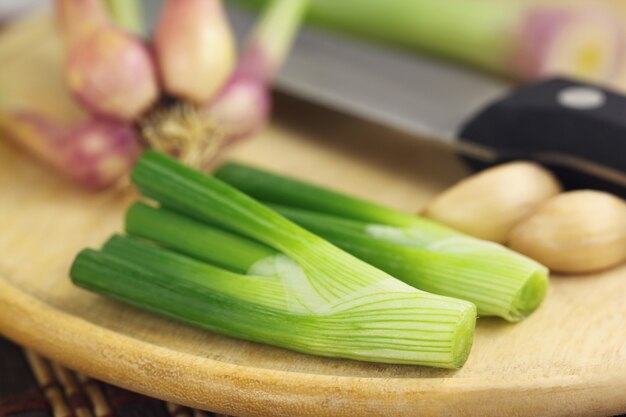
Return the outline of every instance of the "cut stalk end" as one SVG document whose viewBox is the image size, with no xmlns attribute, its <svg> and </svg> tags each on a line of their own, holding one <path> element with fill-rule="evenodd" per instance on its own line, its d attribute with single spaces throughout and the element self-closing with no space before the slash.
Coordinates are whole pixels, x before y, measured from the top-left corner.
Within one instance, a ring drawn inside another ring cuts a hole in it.
<svg viewBox="0 0 626 417">
<path fill-rule="evenodd" d="M 609 81 L 618 74 L 624 65 L 624 32 L 620 21 L 603 8 L 568 8 L 550 9 L 543 7 L 534 7 L 526 11 L 521 20 L 518 35 L 517 47 L 513 61 L 515 68 L 513 72 L 520 78 L 526 80 L 535 79 L 551 75 L 564 75 L 576 78 L 595 81 Z"/>
<path fill-rule="evenodd" d="M 452 353 L 453 361 L 452 359 L 450 368 L 455 369 L 460 369 L 466 362 L 469 356 L 473 344 L 475 327 L 477 315 L 476 307 L 467 309 L 464 314 L 461 315 L 453 337 L 454 343 Z"/>
<path fill-rule="evenodd" d="M 521 289 L 513 302 L 511 311 L 508 320 L 511 321 L 518 321 L 528 316 L 538 308 L 544 298 L 548 288 L 548 276 L 546 271 L 537 271 L 531 275 Z"/>
</svg>

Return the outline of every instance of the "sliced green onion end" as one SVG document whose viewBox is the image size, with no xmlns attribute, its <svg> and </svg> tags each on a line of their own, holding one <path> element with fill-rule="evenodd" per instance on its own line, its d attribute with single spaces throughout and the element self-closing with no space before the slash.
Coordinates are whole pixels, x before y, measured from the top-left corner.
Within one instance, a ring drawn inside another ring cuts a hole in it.
<svg viewBox="0 0 626 417">
<path fill-rule="evenodd" d="M 455 336 L 454 337 L 455 342 L 453 346 L 453 360 L 451 364 L 451 369 L 460 369 L 466 362 L 469 356 L 473 343 L 477 314 L 476 307 L 472 304 L 468 303 L 471 307 L 467 308 L 464 314 L 460 317 Z"/>
<path fill-rule="evenodd" d="M 533 272 L 518 293 L 513 302 L 509 317 L 506 317 L 506 319 L 513 322 L 522 320 L 537 309 L 545 297 L 547 291 L 549 280 L 548 278 L 549 272 L 543 267 Z"/>
</svg>

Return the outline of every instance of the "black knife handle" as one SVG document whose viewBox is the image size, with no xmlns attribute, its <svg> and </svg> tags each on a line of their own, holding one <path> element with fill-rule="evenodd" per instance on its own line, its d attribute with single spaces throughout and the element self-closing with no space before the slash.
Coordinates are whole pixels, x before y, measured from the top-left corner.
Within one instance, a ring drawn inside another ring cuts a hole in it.
<svg viewBox="0 0 626 417">
<path fill-rule="evenodd" d="M 619 179 L 620 174 L 626 180 L 626 97 L 615 92 L 593 85 L 561 78 L 554 78 L 520 88 L 505 98 L 490 105 L 464 125 L 459 136 L 462 140 L 493 149 L 498 157 L 498 163 L 518 159 L 534 159 L 554 170 L 567 188 L 596 188 L 626 195 L 626 183 Z M 475 167 L 484 167 L 484 163 L 472 161 Z"/>
</svg>

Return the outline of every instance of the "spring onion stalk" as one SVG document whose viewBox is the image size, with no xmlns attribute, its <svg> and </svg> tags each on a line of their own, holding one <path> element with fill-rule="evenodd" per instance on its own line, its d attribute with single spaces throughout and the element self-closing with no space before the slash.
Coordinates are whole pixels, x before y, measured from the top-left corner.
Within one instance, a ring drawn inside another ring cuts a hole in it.
<svg viewBox="0 0 626 417">
<path fill-rule="evenodd" d="M 138 0 L 106 0 L 108 11 L 111 18 L 115 24 L 131 33 L 141 36 L 145 35 L 144 20 L 142 6 Z"/>
<path fill-rule="evenodd" d="M 432 53 L 504 75 L 523 80 L 537 79 L 547 75 L 558 73 L 595 80 L 611 81 L 624 66 L 622 22 L 601 5 L 590 5 L 583 8 L 572 5 L 548 5 L 518 1 L 478 0 L 389 0 L 385 1 L 367 0 L 312 0 L 308 17 L 313 23 L 366 37 Z M 241 2 L 256 5 L 263 4 L 266 0 L 245 0 Z"/>
<path fill-rule="evenodd" d="M 221 0 L 166 0 L 154 36 L 156 57 L 160 68 L 164 88 L 169 94 L 197 104 L 203 104 L 214 98 L 233 70 L 235 61 L 235 50 L 233 37 L 224 13 Z"/>
<path fill-rule="evenodd" d="M 165 251 L 148 259 L 123 249 L 115 257 L 129 256 L 118 263 L 108 256 L 90 252 L 78 257 L 72 272 L 73 279 L 80 285 L 222 333 L 315 354 L 381 362 L 417 364 L 456 369 L 465 362 L 471 346 L 476 315 L 475 306 L 469 302 L 431 294 L 418 290 L 367 264 L 298 226 L 244 194 L 212 177 L 204 175 L 161 153 L 147 150 L 132 171 L 132 180 L 143 194 L 158 201 L 163 207 L 202 222 L 213 223 L 267 246 L 275 251 L 255 262 L 247 271 L 246 278 L 262 276 L 276 282 L 271 297 L 263 295 L 266 281 L 259 279 L 257 288 L 249 287 L 252 294 L 259 293 L 259 301 L 249 300 L 260 312 L 253 314 L 247 309 L 239 315 L 236 294 L 240 285 L 236 279 L 221 279 L 212 271 L 201 272 L 199 264 L 173 265 L 168 271 Z M 158 235 L 171 240 L 167 247 L 184 246 L 185 235 L 163 230 Z M 199 292 L 196 285 L 188 291 L 184 288 L 189 280 L 213 288 Z M 137 271 L 123 269 L 123 265 L 136 265 Z M 154 229 L 163 228 L 163 221 L 151 224 Z M 207 311 L 202 317 L 195 316 L 195 311 Z M 233 288 L 232 294 L 228 292 L 227 284 Z"/>
<path fill-rule="evenodd" d="M 434 238 L 443 238 L 456 233 L 449 228 L 429 220 L 418 217 L 371 202 L 308 183 L 242 164 L 234 163 L 227 163 L 218 168 L 213 175 L 219 179 L 255 198 L 280 205 L 289 206 L 315 211 L 367 222 L 386 224 L 401 227 L 412 226 L 425 231 L 423 233 Z"/>
<path fill-rule="evenodd" d="M 544 295 L 547 283 L 545 273 L 538 271 L 535 264 L 520 255 L 517 264 L 509 253 L 490 253 L 486 250 L 448 253 L 443 247 L 434 251 L 404 245 L 390 240 L 380 239 L 368 233 L 368 224 L 303 210 L 277 206 L 270 206 L 298 224 L 350 253 L 412 286 L 428 292 L 466 300 L 475 304 L 480 316 L 499 316 L 511 321 L 518 321 L 536 309 Z M 219 265 L 234 272 L 247 273 L 258 261 L 276 254 L 274 250 L 264 245 L 182 216 L 163 208 L 154 208 L 138 202 L 130 208 L 126 217 L 126 230 L 129 234 L 152 240 L 163 246 L 192 257 Z"/>
<path fill-rule="evenodd" d="M 510 321 L 520 320 L 536 309 L 544 298 L 548 283 L 548 272 L 545 267 L 500 245 L 472 238 L 431 221 L 313 185 L 242 165 L 232 163 L 224 165 L 216 171 L 214 176 L 259 200 L 279 205 L 275 207 L 280 213 L 345 250 L 415 287 L 426 291 L 468 300 L 476 304 L 479 314 L 500 316 Z"/>
<path fill-rule="evenodd" d="M 88 117 L 70 126 L 60 124 L 42 114 L 31 111 L 3 111 L 0 115 L 0 127 L 6 126 L 10 137 L 21 147 L 76 183 L 92 189 L 99 189 L 112 185 L 130 170 L 141 152 L 137 142 L 135 131 L 127 124 L 94 116 Z"/>
<path fill-rule="evenodd" d="M 519 321 L 534 311 L 544 298 L 548 282 L 546 269 L 525 257 L 495 244 L 463 236 L 436 241 L 426 245 L 413 242 L 406 228 L 355 221 L 320 213 L 280 206 L 270 206 L 293 221 L 350 253 L 415 287 L 428 292 L 467 300 L 475 304 L 480 316 L 498 316 L 510 321 Z"/>
<path fill-rule="evenodd" d="M 384 295 L 379 297 L 362 294 L 360 299 L 346 299 L 342 305 L 313 312 L 301 299 L 302 289 L 296 288 L 285 277 L 285 269 L 273 275 L 244 275 L 233 273 L 151 245 L 131 238 L 113 237 L 101 251 L 84 250 L 76 258 L 70 274 L 76 285 L 134 305 L 141 308 L 209 330 L 230 336 L 292 349 L 301 352 L 319 355 L 382 362 L 417 364 L 456 368 L 463 363 L 449 362 L 450 338 L 457 338 L 454 349 L 468 348 L 466 338 L 471 338 L 471 325 L 467 334 L 457 333 L 458 301 L 425 294 L 423 299 Z M 277 258 L 277 266 L 293 267 L 282 264 Z"/>
<path fill-rule="evenodd" d="M 138 118 L 153 105 L 159 95 L 156 71 L 151 54 L 143 41 L 136 36 L 112 25 L 108 18 L 103 2 L 99 0 L 57 0 L 56 4 L 61 30 L 64 35 L 67 52 L 65 71 L 67 85 L 77 100 L 92 113 L 120 120 L 132 121 Z"/>
<path fill-rule="evenodd" d="M 152 148 L 175 156 L 189 165 L 202 169 L 208 165 L 223 144 L 251 136 L 266 122 L 270 109 L 270 88 L 274 76 L 288 54 L 309 0 L 272 0 L 263 10 L 243 50 L 235 69 L 214 98 L 202 106 L 176 105 L 163 109 L 158 109 L 141 124 L 143 134 Z M 184 48 L 172 52 L 173 60 L 178 56 L 185 53 Z M 177 4 L 177 8 L 185 7 L 177 0 L 171 0 L 172 5 Z M 165 38 L 163 42 L 171 42 Z"/>
<path fill-rule="evenodd" d="M 270 106 L 270 85 L 290 50 L 302 18 L 309 4 L 309 0 L 274 0 L 267 6 L 253 30 L 248 40 L 235 72 L 218 97 L 210 106 L 209 113 L 233 138 L 249 135 L 255 131 L 266 121 Z"/>
<path fill-rule="evenodd" d="M 164 247 L 213 264 L 232 271 L 244 274 L 260 261 L 278 255 L 277 251 L 265 245 L 195 220 L 163 208 L 155 208 L 143 203 L 135 203 L 128 210 L 126 214 L 125 225 L 126 232 L 132 235 L 153 241 Z"/>
</svg>

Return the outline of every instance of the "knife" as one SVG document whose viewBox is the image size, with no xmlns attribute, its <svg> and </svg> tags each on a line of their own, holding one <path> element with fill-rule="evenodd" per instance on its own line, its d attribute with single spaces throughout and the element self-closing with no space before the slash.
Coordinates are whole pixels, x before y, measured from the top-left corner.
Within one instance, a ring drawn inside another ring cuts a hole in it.
<svg viewBox="0 0 626 417">
<path fill-rule="evenodd" d="M 476 169 L 516 159 L 530 159 L 549 167 L 559 176 L 566 188 L 596 188 L 626 196 L 626 97 L 602 87 L 564 78 L 549 79 L 518 87 L 504 80 L 435 59 L 386 46 L 307 26 L 300 32 L 289 59 L 277 77 L 276 88 L 288 94 L 379 123 L 453 149 L 458 152 Z M 233 4 L 227 4 L 228 14 L 238 37 L 241 41 L 254 21 L 254 14 Z"/>
</svg>

